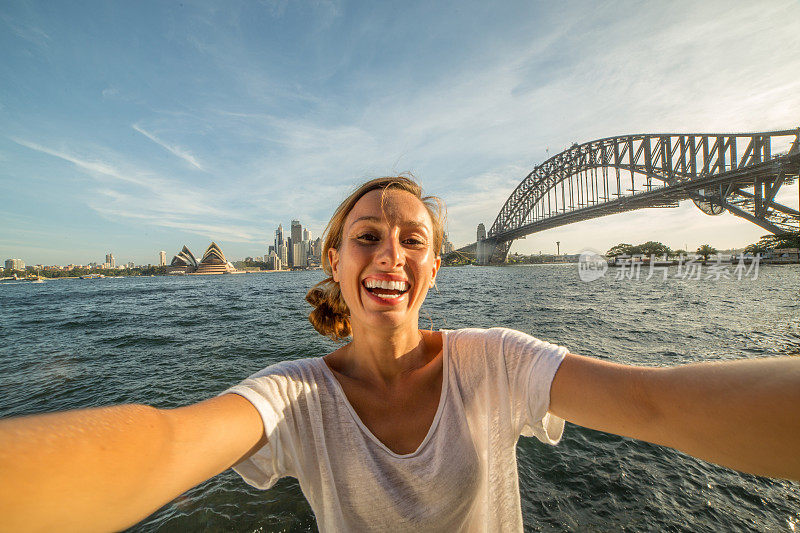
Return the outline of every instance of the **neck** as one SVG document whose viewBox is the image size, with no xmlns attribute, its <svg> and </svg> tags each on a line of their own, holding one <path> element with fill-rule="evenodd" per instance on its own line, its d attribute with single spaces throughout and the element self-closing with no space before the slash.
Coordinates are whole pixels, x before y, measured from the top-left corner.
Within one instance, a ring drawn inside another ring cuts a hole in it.
<svg viewBox="0 0 800 533">
<path fill-rule="evenodd" d="M 345 347 L 341 363 L 341 371 L 351 377 L 368 381 L 390 385 L 405 374 L 415 371 L 430 362 L 431 357 L 422 336 L 415 323 L 389 330 L 377 330 L 366 327 L 354 327 L 352 342 Z"/>
</svg>

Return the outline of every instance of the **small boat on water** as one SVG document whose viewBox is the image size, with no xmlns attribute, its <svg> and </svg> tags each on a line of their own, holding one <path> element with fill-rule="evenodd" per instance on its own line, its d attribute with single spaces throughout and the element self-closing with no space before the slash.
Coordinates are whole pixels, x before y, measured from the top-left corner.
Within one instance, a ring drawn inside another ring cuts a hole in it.
<svg viewBox="0 0 800 533">
<path fill-rule="evenodd" d="M 80 279 L 93 279 L 104 278 L 106 277 L 102 274 L 88 274 L 80 276 Z"/>
<path fill-rule="evenodd" d="M 29 276 L 24 279 L 32 283 L 44 283 L 44 281 L 41 277 L 38 269 L 35 276 Z"/>
</svg>

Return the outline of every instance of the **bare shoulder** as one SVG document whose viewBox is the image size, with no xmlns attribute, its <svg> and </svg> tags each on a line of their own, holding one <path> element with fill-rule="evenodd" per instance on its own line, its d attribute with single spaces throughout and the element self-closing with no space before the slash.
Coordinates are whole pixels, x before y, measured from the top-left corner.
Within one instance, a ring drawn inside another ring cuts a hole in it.
<svg viewBox="0 0 800 533">
<path fill-rule="evenodd" d="M 444 336 L 441 331 L 424 330 L 420 330 L 420 333 L 425 344 L 427 353 L 428 353 L 431 360 L 438 356 L 442 352 Z"/>
</svg>

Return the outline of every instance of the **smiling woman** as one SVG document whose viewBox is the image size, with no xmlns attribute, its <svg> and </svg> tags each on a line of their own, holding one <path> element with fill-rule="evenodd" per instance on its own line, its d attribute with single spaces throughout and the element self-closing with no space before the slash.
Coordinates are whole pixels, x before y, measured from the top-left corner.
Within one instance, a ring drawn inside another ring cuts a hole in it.
<svg viewBox="0 0 800 533">
<path fill-rule="evenodd" d="M 410 203 L 413 208 L 422 209 L 413 220 L 406 221 L 403 238 L 406 248 L 427 251 L 436 258 L 441 247 L 444 233 L 443 204 L 438 198 L 431 196 L 423 197 L 421 187 L 410 178 L 403 176 L 372 179 L 359 187 L 341 204 L 332 217 L 326 230 L 322 256 L 323 269 L 329 276 L 311 289 L 305 299 L 315 308 L 308 318 L 317 331 L 337 341 L 351 335 L 350 311 L 344 298 L 333 265 L 338 265 L 340 247 L 357 243 L 356 251 L 360 248 L 374 248 L 387 241 L 386 236 L 381 234 L 380 222 L 385 218 L 397 219 L 404 199 L 409 204 L 409 198 L 399 193 L 406 193 L 416 199 Z M 385 275 L 364 280 L 366 290 L 371 294 L 380 297 L 390 303 L 398 303 L 397 298 L 408 291 L 408 280 L 401 276 Z M 349 216 L 363 196 L 368 196 L 369 204 L 360 207 L 361 212 L 373 211 L 373 214 L 360 214 Z M 390 288 L 389 282 L 398 284 Z M 396 290 L 403 294 L 394 294 Z"/>
<path fill-rule="evenodd" d="M 800 359 L 778 358 L 657 368 L 626 366 L 579 356 L 526 334 L 504 328 L 431 331 L 419 330 L 419 310 L 439 271 L 442 228 L 440 202 L 423 194 L 411 177 L 375 179 L 362 185 L 338 208 L 327 230 L 323 254 L 327 278 L 310 290 L 306 299 L 315 307 L 308 318 L 321 334 L 350 341 L 323 357 L 286 361 L 267 367 L 213 399 L 172 410 L 133 405 L 0 420 L 0 514 L 9 530 L 52 528 L 86 530 L 118 529 L 131 525 L 191 487 L 232 466 L 249 484 L 267 490 L 285 475 L 297 478 L 322 531 L 501 531 L 523 529 L 515 447 L 520 436 L 534 436 L 546 444 L 558 443 L 566 420 L 588 427 L 672 447 L 710 461 L 755 474 L 800 479 L 800 422 Z"/>
</svg>

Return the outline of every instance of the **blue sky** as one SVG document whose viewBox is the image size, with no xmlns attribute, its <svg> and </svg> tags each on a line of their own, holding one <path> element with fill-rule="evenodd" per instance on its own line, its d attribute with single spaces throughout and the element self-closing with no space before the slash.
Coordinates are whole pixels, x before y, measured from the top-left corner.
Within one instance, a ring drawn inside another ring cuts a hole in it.
<svg viewBox="0 0 800 533">
<path fill-rule="evenodd" d="M 794 1 L 740 2 L 504 2 L 309 2 L 31 2 L 12 0 L 0 4 L 0 251 L 0 259 L 18 257 L 31 264 L 100 262 L 110 250 L 119 261 L 156 262 L 159 249 L 172 256 L 185 244 L 198 254 L 214 239 L 231 259 L 264 254 L 277 226 L 298 217 L 316 236 L 347 191 L 364 178 L 409 171 L 448 204 L 450 239 L 458 246 L 473 240 L 479 221 L 489 227 L 509 194 L 534 166 L 573 143 L 624 133 L 671 131 L 759 131 L 800 126 L 800 3 Z M 710 243 L 721 249 L 755 242 L 766 231 L 731 215 L 709 218 L 686 201 L 678 209 L 637 211 L 555 229 L 516 242 L 511 251 L 554 253 L 557 239 L 563 252 L 602 251 L 619 242 L 661 241 L 675 248 Z M 783 188 L 778 200 L 798 208 L 798 183 Z"/>
</svg>

